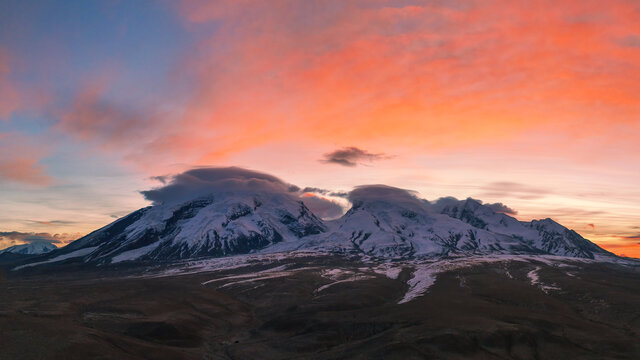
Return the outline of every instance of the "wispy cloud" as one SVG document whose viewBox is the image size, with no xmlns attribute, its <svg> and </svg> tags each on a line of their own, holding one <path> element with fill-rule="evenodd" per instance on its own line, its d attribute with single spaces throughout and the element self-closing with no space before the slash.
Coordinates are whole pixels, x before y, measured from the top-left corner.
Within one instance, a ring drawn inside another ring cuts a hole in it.
<svg viewBox="0 0 640 360">
<path fill-rule="evenodd" d="M 494 211 L 498 213 L 502 213 L 510 215 L 517 215 L 518 213 L 519 212 L 510 207 L 502 203 L 498 202 L 496 203 L 489 203 L 483 204 L 486 206 L 490 208 Z"/>
<path fill-rule="evenodd" d="M 513 197 L 521 199 L 536 199 L 544 197 L 552 192 L 549 190 L 536 187 L 525 184 L 513 182 L 494 182 L 486 185 L 481 188 L 483 191 L 482 196 L 502 198 L 509 197 Z"/>
<path fill-rule="evenodd" d="M 348 196 L 348 192 L 344 191 L 336 191 L 325 189 L 314 187 L 306 187 L 300 190 L 303 193 L 315 193 L 328 196 L 338 197 L 345 198 Z"/>
<path fill-rule="evenodd" d="M 390 156 L 383 153 L 371 153 L 365 150 L 355 147 L 346 147 L 327 153 L 325 153 L 320 161 L 324 163 L 330 163 L 350 167 L 354 167 L 363 162 L 371 162 L 390 158 Z"/>
<path fill-rule="evenodd" d="M 23 110 L 32 113 L 42 110 L 41 107 L 49 101 L 48 96 L 40 90 L 29 89 L 25 88 L 25 84 L 14 79 L 14 73 L 13 69 L 19 66 L 20 60 L 16 58 L 4 47 L 0 45 L 0 121 L 8 121 L 11 115 L 18 110 Z"/>
<path fill-rule="evenodd" d="M 6 50 L 0 48 L 0 94 L 2 94 L 0 97 L 0 120 L 8 119 L 8 117 L 13 111 L 19 107 L 20 103 L 19 93 L 15 85 L 9 78 L 10 73 L 9 60 L 9 56 Z"/>
<path fill-rule="evenodd" d="M 629 35 L 625 37 L 621 39 L 620 39 L 619 43 L 624 46 L 629 47 L 633 47 L 640 48 L 640 35 Z"/>
<path fill-rule="evenodd" d="M 157 181 L 163 184 L 167 184 L 171 177 L 170 175 L 159 175 L 157 176 L 151 176 L 150 179 L 153 180 Z"/>
<path fill-rule="evenodd" d="M 51 184 L 53 180 L 46 172 L 44 167 L 40 163 L 40 159 L 45 155 L 45 150 L 43 146 L 34 142 L 31 138 L 15 133 L 4 133 L 0 132 L 0 183 L 4 181 L 19 183 L 24 183 L 38 186 L 42 186 Z"/>
<path fill-rule="evenodd" d="M 343 214 L 345 210 L 342 205 L 330 199 L 321 196 L 317 196 L 311 193 L 304 193 L 301 198 L 305 205 L 315 214 L 320 217 L 324 219 L 334 219 L 339 217 Z"/>
<path fill-rule="evenodd" d="M 105 75 L 91 80 L 82 88 L 78 92 L 72 106 L 59 114 L 60 122 L 56 125 L 61 131 L 84 141 L 95 141 L 102 145 L 118 151 L 118 147 L 133 141 L 146 139 L 145 130 L 149 124 L 149 119 L 139 110 L 135 104 L 118 104 L 107 98 L 106 93 L 109 86 L 109 78 Z"/>
<path fill-rule="evenodd" d="M 25 221 L 29 223 L 38 226 L 53 226 L 68 225 L 72 225 L 77 223 L 75 221 L 61 220 L 27 220 Z"/>
</svg>

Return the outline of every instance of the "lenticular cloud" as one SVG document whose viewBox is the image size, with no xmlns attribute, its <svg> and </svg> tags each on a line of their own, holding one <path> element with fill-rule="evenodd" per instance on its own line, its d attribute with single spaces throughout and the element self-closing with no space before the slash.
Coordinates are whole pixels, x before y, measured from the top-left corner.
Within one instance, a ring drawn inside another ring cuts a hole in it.
<svg viewBox="0 0 640 360">
<path fill-rule="evenodd" d="M 154 205 L 175 203 L 187 201 L 199 197 L 223 193 L 254 192 L 280 193 L 290 195 L 291 190 L 295 188 L 274 176 L 236 167 L 228 167 L 224 168 L 203 168 L 193 169 L 174 176 L 167 186 L 141 192 L 146 199 L 152 201 Z"/>
<path fill-rule="evenodd" d="M 334 218 L 339 216 L 344 212 L 340 204 L 324 197 L 312 196 L 302 196 L 305 192 L 301 191 L 299 187 L 288 183 L 272 175 L 237 167 L 222 167 L 218 168 L 199 168 L 190 170 L 174 176 L 167 185 L 151 190 L 141 191 L 141 194 L 155 205 L 163 204 L 168 205 L 181 203 L 201 197 L 211 195 L 246 193 L 266 193 L 295 198 L 297 200 L 303 201 L 310 210 L 322 218 Z"/>
</svg>

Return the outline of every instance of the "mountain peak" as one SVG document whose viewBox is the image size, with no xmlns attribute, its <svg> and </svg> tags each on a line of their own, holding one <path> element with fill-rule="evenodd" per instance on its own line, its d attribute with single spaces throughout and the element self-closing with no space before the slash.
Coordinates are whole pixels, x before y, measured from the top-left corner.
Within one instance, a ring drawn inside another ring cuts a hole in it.
<svg viewBox="0 0 640 360">
<path fill-rule="evenodd" d="M 2 250 L 0 250 L 0 254 L 7 253 L 12 253 L 26 255 L 35 255 L 47 253 L 58 248 L 50 242 L 40 241 L 26 244 L 19 245 L 15 245 Z"/>
<path fill-rule="evenodd" d="M 470 198 L 462 201 L 452 198 L 443 198 L 434 203 L 434 208 L 441 213 L 463 221 L 477 228 L 482 229 L 498 234 L 505 235 L 518 240 L 526 245 L 549 254 L 587 258 L 594 258 L 596 254 L 611 254 L 585 239 L 574 231 L 568 229 L 550 218 L 525 222 L 520 221 L 506 214 L 494 211 L 491 206 L 483 204 L 479 201 Z"/>
<path fill-rule="evenodd" d="M 545 254 L 589 258 L 608 253 L 571 230 L 550 219 L 522 222 L 506 214 L 494 211 L 490 205 L 474 199 L 442 198 L 432 203 L 419 198 L 414 192 L 385 185 L 369 185 L 357 187 L 347 195 L 353 206 L 342 218 L 325 222 L 315 215 L 287 184 L 275 178 L 225 168 L 215 172 L 194 172 L 148 194 L 154 205 L 137 211 L 48 255 L 44 262 L 75 261 L 104 264 L 126 261 L 165 261 L 206 257 L 217 257 L 263 251 L 301 249 L 363 253 L 369 255 L 396 258 L 458 256 L 480 254 Z"/>
</svg>

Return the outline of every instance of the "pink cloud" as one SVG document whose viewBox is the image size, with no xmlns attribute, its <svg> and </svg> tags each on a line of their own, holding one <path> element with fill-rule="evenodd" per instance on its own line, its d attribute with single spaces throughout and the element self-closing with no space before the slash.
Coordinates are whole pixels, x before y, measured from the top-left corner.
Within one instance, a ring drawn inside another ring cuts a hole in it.
<svg viewBox="0 0 640 360">
<path fill-rule="evenodd" d="M 0 120 L 6 120 L 20 105 L 21 100 L 15 84 L 10 79 L 9 55 L 8 55 L 7 51 L 0 48 Z"/>
<path fill-rule="evenodd" d="M 0 182 L 4 181 L 34 185 L 43 186 L 51 184 L 53 180 L 46 172 L 43 166 L 39 164 L 39 160 L 45 153 L 45 148 L 36 145 L 31 139 L 14 133 L 0 133 Z"/>
<path fill-rule="evenodd" d="M 219 29 L 186 59 L 184 68 L 200 81 L 187 110 L 184 133 L 176 137 L 175 148 L 189 141 L 199 143 L 207 161 L 268 142 L 279 141 L 291 134 L 321 142 L 351 143 L 352 138 L 391 146 L 406 144 L 429 148 L 469 146 L 502 139 L 557 123 L 571 124 L 562 136 L 575 137 L 573 126 L 583 124 L 580 131 L 609 132 L 600 119 L 624 125 L 638 116 L 636 94 L 640 87 L 630 74 L 637 72 L 637 51 L 620 47 L 615 40 L 619 34 L 636 30 L 638 17 L 628 3 L 618 2 L 604 6 L 595 2 L 537 3 L 535 7 L 503 1 L 476 2 L 463 9 L 427 4 L 421 6 L 387 7 L 385 2 L 358 2 L 340 3 L 279 1 L 263 3 L 209 2 L 189 1 L 180 6 L 186 21 L 195 24 L 216 20 Z M 252 136 L 253 141 L 240 141 L 245 136 Z"/>
<path fill-rule="evenodd" d="M 624 128 L 637 130 L 638 106 L 640 53 L 636 48 L 620 45 L 620 38 L 639 31 L 640 16 L 628 2 L 618 1 L 605 5 L 593 1 L 541 2 L 531 5 L 503 0 L 475 2 L 454 6 L 439 2 L 417 2 L 411 6 L 390 6 L 388 1 L 337 2 L 280 0 L 267 2 L 191 0 L 176 5 L 188 29 L 201 30 L 204 23 L 215 22 L 215 29 L 186 54 L 172 76 L 192 84 L 184 108 L 167 118 L 105 101 L 104 93 L 108 86 L 98 83 L 82 88 L 71 108 L 62 114 L 59 128 L 83 141 L 97 141 L 103 149 L 125 153 L 124 158 L 146 168 L 157 161 L 202 164 L 218 163 L 234 155 L 256 148 L 293 139 L 326 147 L 357 145 L 392 152 L 394 147 L 412 147 L 419 151 L 471 148 L 510 141 L 516 137 L 527 137 L 530 153 L 544 151 L 576 157 L 573 139 L 595 139 L 602 144 L 615 143 L 617 148 L 638 149 L 637 141 Z"/>
<path fill-rule="evenodd" d="M 60 114 L 60 121 L 57 125 L 61 130 L 81 140 L 96 140 L 108 146 L 121 146 L 125 143 L 136 138 L 142 130 L 143 117 L 132 110 L 128 110 L 107 100 L 105 94 L 110 84 L 106 76 L 95 79 L 79 90 L 70 108 Z"/>
<path fill-rule="evenodd" d="M 16 70 L 20 63 L 20 60 L 11 54 L 5 49 L 0 47 L 0 120 L 8 120 L 11 115 L 17 111 L 26 111 L 32 113 L 41 113 L 50 100 L 49 94 L 41 88 L 36 86 L 32 87 L 26 86 L 14 78 Z"/>
</svg>

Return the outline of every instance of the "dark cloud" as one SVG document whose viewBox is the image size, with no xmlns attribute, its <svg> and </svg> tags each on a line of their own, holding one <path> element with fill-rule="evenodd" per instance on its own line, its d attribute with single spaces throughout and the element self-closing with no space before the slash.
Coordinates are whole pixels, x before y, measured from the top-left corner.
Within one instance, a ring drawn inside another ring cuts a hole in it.
<svg viewBox="0 0 640 360">
<path fill-rule="evenodd" d="M 347 198 L 349 194 L 348 192 L 331 192 L 327 195 L 338 197 Z"/>
<path fill-rule="evenodd" d="M 416 196 L 414 191 L 394 187 L 380 184 L 376 184 L 374 185 L 362 185 L 357 187 L 349 193 L 348 198 L 350 201 L 369 200 L 385 200 L 402 199 L 410 201 L 420 201 Z"/>
<path fill-rule="evenodd" d="M 163 184 L 168 184 L 166 183 L 170 180 L 170 176 L 168 175 L 160 175 L 158 176 L 151 176 L 150 179 L 153 180 L 160 182 Z"/>
<path fill-rule="evenodd" d="M 633 47 L 640 48 L 640 36 L 634 35 L 629 35 L 625 37 L 621 39 L 620 38 L 619 44 L 626 47 Z"/>
<path fill-rule="evenodd" d="M 236 167 L 226 168 L 199 168 L 190 170 L 174 176 L 168 185 L 159 188 L 140 192 L 144 197 L 156 204 L 184 202 L 199 197 L 218 193 L 237 192 L 262 192 L 287 194 L 292 193 L 292 185 L 288 184 L 274 176 Z"/>
<path fill-rule="evenodd" d="M 385 185 L 365 185 L 357 187 L 349 193 L 348 200 L 352 203 L 354 207 L 358 207 L 364 204 L 369 204 L 378 203 L 385 204 L 392 203 L 403 207 L 409 209 L 420 212 L 426 211 L 428 207 L 428 202 L 422 199 L 419 199 L 414 191 L 397 188 Z"/>
<path fill-rule="evenodd" d="M 467 200 L 459 200 L 454 197 L 444 197 L 438 199 L 430 205 L 438 212 L 441 212 L 445 207 L 452 206 L 456 206 L 463 205 L 464 202 L 469 200 L 474 201 L 487 207 L 497 213 L 503 213 L 509 215 L 516 215 L 519 213 L 512 208 L 500 202 L 492 203 L 485 203 L 481 200 L 470 198 L 465 199 Z"/>
<path fill-rule="evenodd" d="M 490 208 L 494 211 L 498 213 L 503 213 L 509 215 L 517 215 L 518 213 L 517 211 L 500 202 L 496 202 L 498 203 L 491 203 L 483 204 L 486 206 Z"/>
<path fill-rule="evenodd" d="M 44 220 L 25 220 L 28 222 L 34 225 L 50 226 L 67 225 L 72 225 L 77 223 L 73 221 L 61 220 L 52 220 L 48 221 Z"/>
<path fill-rule="evenodd" d="M 346 148 L 339 149 L 329 153 L 325 153 L 320 161 L 324 163 L 329 163 L 338 164 L 344 166 L 353 167 L 357 166 L 360 162 L 365 161 L 369 162 L 391 158 L 389 156 L 382 153 L 371 153 L 365 150 L 354 147 L 344 147 Z"/>
<path fill-rule="evenodd" d="M 314 187 L 306 187 L 300 190 L 305 193 L 309 192 L 310 193 L 315 193 L 322 194 L 324 195 L 331 191 L 330 190 Z"/>
<path fill-rule="evenodd" d="M 329 199 L 323 197 L 317 196 L 308 193 L 302 196 L 302 200 L 307 207 L 317 216 L 323 219 L 334 219 L 339 217 L 344 214 L 344 208 L 338 203 Z"/>
<path fill-rule="evenodd" d="M 463 201 L 451 196 L 445 196 L 447 197 L 442 197 L 430 203 L 434 204 L 449 205 L 454 205 L 459 203 Z"/>
<path fill-rule="evenodd" d="M 462 200 L 458 200 L 457 198 L 453 197 L 442 197 L 430 203 L 429 204 L 430 208 L 434 210 L 435 212 L 440 213 L 447 207 L 458 206 L 462 205 L 464 201 Z"/>
<path fill-rule="evenodd" d="M 267 174 L 236 167 L 226 168 L 199 168 L 190 170 L 172 177 L 170 181 L 165 186 L 151 190 L 141 192 L 146 199 L 151 201 L 155 204 L 171 204 L 183 202 L 199 197 L 224 193 L 262 193 L 277 194 L 290 197 L 295 200 L 301 200 L 313 213 L 322 218 L 334 218 L 340 216 L 344 211 L 342 206 L 338 203 L 329 199 L 311 194 L 310 189 L 323 190 L 315 188 L 309 188 L 301 189 L 297 186 L 289 184 L 274 176 Z M 322 195 L 333 196 L 330 191 L 313 191 Z"/>
<path fill-rule="evenodd" d="M 27 242 L 46 242 L 59 243 L 60 241 L 54 238 L 54 236 L 48 233 L 29 233 L 13 231 L 8 232 L 0 232 L 0 240 L 18 241 Z"/>
<path fill-rule="evenodd" d="M 545 189 L 535 187 L 524 184 L 512 182 L 493 182 L 482 187 L 483 191 L 482 196 L 495 198 L 508 197 L 513 197 L 521 199 L 536 199 L 541 198 L 551 193 L 551 192 Z"/>
</svg>

